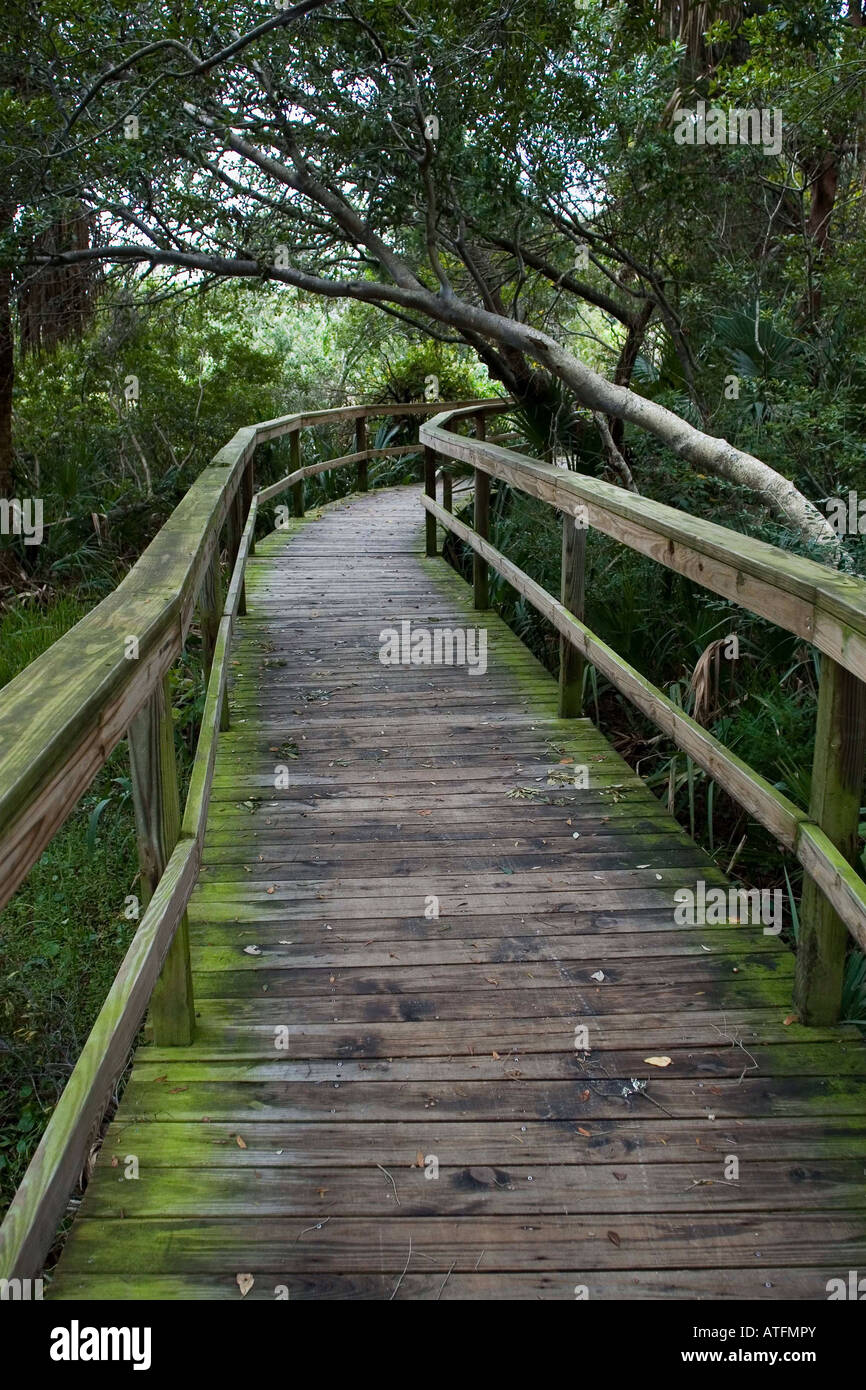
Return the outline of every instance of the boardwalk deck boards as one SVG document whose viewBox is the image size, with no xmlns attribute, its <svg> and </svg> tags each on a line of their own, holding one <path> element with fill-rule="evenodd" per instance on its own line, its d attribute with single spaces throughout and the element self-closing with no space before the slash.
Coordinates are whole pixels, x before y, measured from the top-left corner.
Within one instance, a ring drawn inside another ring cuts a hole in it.
<svg viewBox="0 0 866 1390">
<path fill-rule="evenodd" d="M 792 955 L 772 935 L 737 921 L 695 927 L 674 925 L 674 888 L 725 880 L 588 721 L 557 718 L 557 684 L 495 615 L 473 610 L 471 589 L 439 558 L 426 558 L 418 488 L 356 495 L 259 542 L 246 570 L 247 615 L 238 620 L 231 667 L 231 729 L 220 737 L 200 880 L 189 904 L 197 1035 L 189 1048 L 142 1046 L 49 1292 L 52 1298 L 241 1298 L 238 1274 L 254 1276 L 247 1298 L 554 1298 L 740 1298 L 825 1299 L 827 1280 L 866 1263 L 866 1050 L 853 1029 L 803 1029 L 791 1016 Z M 380 664 L 380 632 L 407 619 L 416 627 L 486 627 L 488 669 Z M 574 787 L 575 765 L 589 768 L 589 787 Z M 288 768 L 288 786 L 275 786 L 276 767 Z"/>
</svg>

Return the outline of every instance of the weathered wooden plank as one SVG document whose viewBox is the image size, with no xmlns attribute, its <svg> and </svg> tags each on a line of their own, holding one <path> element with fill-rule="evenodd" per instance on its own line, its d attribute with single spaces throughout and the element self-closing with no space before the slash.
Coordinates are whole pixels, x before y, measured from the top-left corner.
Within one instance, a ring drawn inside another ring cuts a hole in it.
<svg viewBox="0 0 866 1390">
<path fill-rule="evenodd" d="M 398 1276 L 375 1273 L 332 1273 L 316 1275 L 292 1272 L 278 1283 L 272 1278 L 256 1277 L 243 1301 L 270 1301 L 287 1297 L 292 1301 L 421 1301 L 533 1301 L 537 1300 L 574 1302 L 576 1285 L 568 1274 L 533 1272 L 460 1273 L 453 1269 L 445 1273 L 401 1272 Z M 831 1272 L 826 1267 L 768 1268 L 755 1259 L 751 1265 L 721 1269 L 594 1271 L 592 1286 L 592 1301 L 700 1299 L 738 1301 L 747 1299 L 826 1300 Z M 83 1273 L 64 1275 L 51 1287 L 47 1297 L 59 1300 L 186 1300 L 241 1301 L 236 1275 L 229 1271 L 221 1275 L 162 1275 L 138 1274 L 133 1281 Z"/>
<path fill-rule="evenodd" d="M 438 1166 L 435 1180 L 427 1177 L 423 1165 L 388 1170 L 376 1162 L 376 1149 L 367 1147 L 366 1165 L 352 1168 L 262 1169 L 253 1176 L 248 1169 L 145 1169 L 138 1180 L 125 1184 L 124 1219 L 157 1218 L 280 1218 L 305 1216 L 316 1222 L 324 1217 L 430 1217 L 552 1215 L 571 1210 L 586 1215 L 628 1216 L 644 1213 L 687 1213 L 798 1212 L 807 1204 L 825 1211 L 852 1212 L 852 1193 L 861 1192 L 859 1205 L 866 1218 L 866 1194 L 862 1187 L 862 1160 L 820 1160 L 808 1166 L 768 1161 L 742 1165 L 737 1180 L 724 1179 L 724 1163 L 715 1158 L 678 1164 L 660 1163 L 653 1166 L 651 1185 L 643 1182 L 639 1171 L 598 1164 L 468 1165 Z M 111 1218 L 116 1208 L 117 1171 L 102 1165 L 88 1193 L 88 1220 Z"/>
<path fill-rule="evenodd" d="M 98 1252 L 101 1270 L 118 1274 L 256 1271 L 259 1275 L 306 1271 L 401 1273 L 414 1256 L 427 1272 L 491 1270 L 562 1270 L 571 1280 L 592 1286 L 592 1272 L 604 1269 L 678 1269 L 741 1266 L 756 1254 L 768 1265 L 814 1266 L 816 1242 L 827 1241 L 827 1274 L 859 1265 L 866 1259 L 866 1224 L 861 1213 L 801 1214 L 795 1222 L 786 1214 L 729 1214 L 722 1223 L 714 1213 L 689 1212 L 685 1215 L 652 1215 L 617 1218 L 612 1241 L 610 1221 L 573 1215 L 535 1218 L 530 1226 L 522 1216 L 402 1218 L 394 1214 L 388 1220 L 346 1217 L 306 1230 L 307 1218 L 229 1219 L 147 1219 L 121 1222 L 79 1219 L 65 1254 L 64 1270 L 87 1272 Z"/>
<path fill-rule="evenodd" d="M 107 1133 L 100 1162 L 109 1165 L 133 1151 L 146 1171 L 175 1168 L 261 1171 L 267 1168 L 357 1168 L 361 1159 L 398 1170 L 416 1163 L 419 1150 L 435 1153 L 443 1165 L 561 1164 L 611 1164 L 641 1171 L 649 1186 L 658 1163 L 718 1163 L 735 1151 L 744 1166 L 770 1160 L 798 1165 L 820 1160 L 862 1158 L 864 1139 L 863 1117 L 756 1117 L 750 1121 L 673 1119 L 656 1110 L 652 1119 L 627 1117 L 583 1123 L 503 1119 L 485 1122 L 441 1119 L 433 1109 L 411 1124 L 396 1122 L 283 1122 L 249 1118 L 242 1124 L 216 1120 L 172 1121 L 115 1119 Z M 854 1188 L 855 1206 L 863 1188 Z M 245 1148 L 236 1143 L 240 1132 Z"/>
<path fill-rule="evenodd" d="M 123 1100 L 127 1120 L 188 1121 L 208 1117 L 208 1121 L 236 1122 L 242 1128 L 247 1121 L 293 1122 L 323 1120 L 331 1123 L 397 1121 L 416 1126 L 434 1110 L 440 1120 L 572 1122 L 581 1125 L 620 1118 L 626 1111 L 647 1118 L 658 1114 L 658 1105 L 671 1118 L 702 1122 L 713 1120 L 834 1116 L 863 1117 L 866 1085 L 860 1078 L 745 1077 L 737 1080 L 717 1079 L 700 1090 L 692 1079 L 676 1080 L 666 1074 L 646 1080 L 646 1089 L 623 1097 L 631 1078 L 528 1081 L 519 1078 L 505 1081 L 403 1082 L 395 1085 L 362 1081 L 326 1086 L 301 1081 L 288 1086 L 280 1082 L 193 1082 L 177 1087 L 130 1080 Z"/>
<path fill-rule="evenodd" d="M 585 1053 L 575 1050 L 573 1031 L 560 1027 L 560 1050 L 523 1053 L 512 1047 L 494 1057 L 495 1048 L 483 1053 L 466 1049 L 461 1055 L 425 1057 L 345 1058 L 332 1055 L 318 1059 L 294 1058 L 291 1048 L 277 1058 L 272 1037 L 263 1041 L 259 1058 L 252 1063 L 248 1057 L 201 1058 L 198 1043 L 193 1052 L 145 1046 L 137 1054 L 134 1074 L 141 1083 L 163 1083 L 169 1088 L 181 1082 L 290 1082 L 421 1081 L 455 1082 L 511 1079 L 596 1081 L 608 1077 L 652 1076 L 659 1073 L 646 1061 L 647 1045 L 615 1048 L 606 1046 Z M 747 1052 L 717 1035 L 714 1045 L 689 1044 L 673 1047 L 664 1072 L 675 1079 L 692 1078 L 712 1084 L 718 1077 L 739 1081 L 742 1076 L 866 1076 L 866 1050 L 853 1040 L 846 1048 L 837 1041 L 820 1043 L 751 1044 Z M 338 1036 L 335 1029 L 330 1036 L 332 1047 Z"/>
</svg>

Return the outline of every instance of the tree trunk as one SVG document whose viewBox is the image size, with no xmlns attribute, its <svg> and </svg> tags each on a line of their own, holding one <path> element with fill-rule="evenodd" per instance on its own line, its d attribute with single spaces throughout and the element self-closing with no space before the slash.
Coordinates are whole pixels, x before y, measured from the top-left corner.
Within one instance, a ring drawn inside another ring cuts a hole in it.
<svg viewBox="0 0 866 1390">
<path fill-rule="evenodd" d="M 14 375 L 14 350 L 11 308 L 11 272 L 7 269 L 0 269 L 0 497 L 12 497 L 13 491 L 12 414 Z"/>
</svg>

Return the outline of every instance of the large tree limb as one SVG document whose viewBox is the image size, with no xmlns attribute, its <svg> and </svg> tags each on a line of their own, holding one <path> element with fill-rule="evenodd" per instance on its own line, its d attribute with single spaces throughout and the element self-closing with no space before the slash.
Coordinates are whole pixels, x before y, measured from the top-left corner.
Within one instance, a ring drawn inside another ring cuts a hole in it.
<svg viewBox="0 0 866 1390">
<path fill-rule="evenodd" d="M 547 333 L 452 296 L 446 298 L 418 284 L 390 284 L 369 280 L 334 280 L 293 267 L 283 269 L 246 259 L 213 256 L 206 253 L 155 250 L 133 245 L 120 245 L 70 252 L 44 258 L 42 263 L 67 264 L 96 259 L 119 263 L 149 262 L 220 275 L 275 280 L 330 298 L 350 298 L 376 305 L 391 304 L 527 354 L 570 387 L 581 405 L 640 427 L 703 472 L 710 473 L 754 492 L 766 506 L 807 540 L 822 543 L 838 555 L 838 539 L 828 520 L 802 495 L 792 482 L 757 458 L 736 448 L 724 439 L 706 434 L 664 407 L 602 377 Z"/>
</svg>

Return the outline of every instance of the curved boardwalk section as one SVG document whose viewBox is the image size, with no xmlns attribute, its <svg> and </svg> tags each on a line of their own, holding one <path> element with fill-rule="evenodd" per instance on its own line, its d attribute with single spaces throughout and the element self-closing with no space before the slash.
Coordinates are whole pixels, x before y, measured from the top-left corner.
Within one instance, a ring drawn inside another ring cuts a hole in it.
<svg viewBox="0 0 866 1390">
<path fill-rule="evenodd" d="M 695 926 L 677 922 L 676 890 L 725 887 L 724 878 L 587 720 L 558 720 L 555 683 L 496 616 L 472 611 L 469 587 L 440 559 L 424 559 L 420 495 L 415 487 L 352 497 L 267 538 L 247 569 L 247 607 L 232 654 L 232 728 L 220 741 L 202 875 L 189 908 L 198 1032 L 192 1047 L 141 1049 L 50 1291 L 57 1298 L 827 1298 L 827 1281 L 866 1267 L 865 1050 L 854 1030 L 805 1030 L 790 1018 L 792 958 L 774 935 L 735 918 Z M 462 654 L 460 632 L 475 628 L 464 664 L 385 664 L 381 657 L 417 654 Z"/>
</svg>

